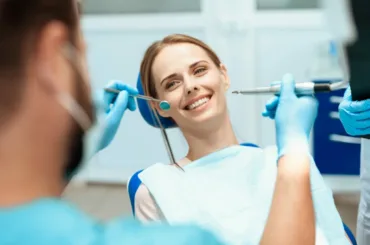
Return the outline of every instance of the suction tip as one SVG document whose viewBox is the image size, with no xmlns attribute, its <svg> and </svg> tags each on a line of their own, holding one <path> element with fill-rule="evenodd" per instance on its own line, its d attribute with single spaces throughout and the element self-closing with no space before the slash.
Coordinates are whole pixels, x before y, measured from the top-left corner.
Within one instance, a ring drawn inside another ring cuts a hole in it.
<svg viewBox="0 0 370 245">
<path fill-rule="evenodd" d="M 159 106 L 162 110 L 166 111 L 170 109 L 170 105 L 169 102 L 165 101 L 161 101 L 159 104 Z"/>
<path fill-rule="evenodd" d="M 239 92 L 237 91 L 232 91 L 233 94 L 239 94 Z"/>
</svg>

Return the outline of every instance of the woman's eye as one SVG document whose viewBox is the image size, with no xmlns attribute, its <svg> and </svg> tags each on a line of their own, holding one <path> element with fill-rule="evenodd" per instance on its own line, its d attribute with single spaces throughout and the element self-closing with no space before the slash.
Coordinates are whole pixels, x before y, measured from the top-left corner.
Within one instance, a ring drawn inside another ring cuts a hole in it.
<svg viewBox="0 0 370 245">
<path fill-rule="evenodd" d="M 172 87 L 176 84 L 176 81 L 171 81 L 166 84 L 166 89 L 170 89 Z"/>
<path fill-rule="evenodd" d="M 207 70 L 205 69 L 207 68 L 202 67 L 201 68 L 197 68 L 194 73 L 196 74 L 194 75 L 197 75 Z"/>
</svg>

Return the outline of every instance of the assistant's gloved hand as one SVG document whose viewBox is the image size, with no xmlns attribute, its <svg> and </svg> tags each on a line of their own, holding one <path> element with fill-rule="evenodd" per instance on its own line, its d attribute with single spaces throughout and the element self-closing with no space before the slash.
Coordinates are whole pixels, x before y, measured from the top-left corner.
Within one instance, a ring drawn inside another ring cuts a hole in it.
<svg viewBox="0 0 370 245">
<path fill-rule="evenodd" d="M 275 119 L 276 133 L 276 138 L 279 157 L 288 152 L 302 152 L 309 153 L 309 144 L 308 142 L 310 133 L 317 115 L 318 103 L 312 96 L 307 96 L 297 97 L 295 93 L 295 82 L 291 74 L 285 74 L 281 83 L 281 90 L 280 95 L 273 98 L 266 104 L 266 110 L 261 114 L 265 117 L 270 117 L 271 119 Z"/>
<path fill-rule="evenodd" d="M 106 127 L 103 133 L 98 149 L 100 151 L 105 148 L 110 144 L 114 137 L 117 131 L 125 111 L 128 109 L 131 111 L 136 111 L 136 103 L 134 97 L 128 95 L 134 95 L 138 94 L 137 89 L 130 86 L 120 81 L 114 80 L 109 82 L 106 88 L 111 88 L 122 91 L 118 94 L 104 91 L 103 98 L 106 117 Z"/>
<path fill-rule="evenodd" d="M 361 101 L 352 101 L 351 89 L 348 87 L 345 92 L 343 99 L 339 106 L 339 113 L 340 119 L 346 131 L 349 135 L 356 136 L 366 135 L 370 134 L 370 99 L 365 100 Z"/>
</svg>

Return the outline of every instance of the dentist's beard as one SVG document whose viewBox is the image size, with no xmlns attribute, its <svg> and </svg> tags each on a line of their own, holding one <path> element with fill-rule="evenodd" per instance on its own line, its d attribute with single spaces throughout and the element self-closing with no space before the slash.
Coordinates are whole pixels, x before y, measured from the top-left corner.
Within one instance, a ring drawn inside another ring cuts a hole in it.
<svg viewBox="0 0 370 245">
<path fill-rule="evenodd" d="M 68 154 L 65 166 L 64 175 L 66 180 L 69 181 L 76 173 L 78 171 L 81 164 L 84 153 L 84 145 L 83 141 L 84 137 L 84 132 L 78 124 L 76 123 L 71 130 L 69 141 L 68 150 Z"/>
<path fill-rule="evenodd" d="M 69 135 L 69 141 L 67 149 L 67 155 L 64 174 L 66 180 L 69 181 L 76 173 L 79 169 L 83 159 L 84 153 L 84 138 L 86 132 L 82 129 L 80 125 L 75 121 L 72 126 Z M 77 102 L 83 109 L 87 114 L 92 122 L 93 124 L 95 120 L 95 113 L 93 105 L 92 100 L 89 95 L 86 83 L 81 75 L 76 71 L 76 82 L 75 80 L 76 88 L 76 98 Z"/>
</svg>

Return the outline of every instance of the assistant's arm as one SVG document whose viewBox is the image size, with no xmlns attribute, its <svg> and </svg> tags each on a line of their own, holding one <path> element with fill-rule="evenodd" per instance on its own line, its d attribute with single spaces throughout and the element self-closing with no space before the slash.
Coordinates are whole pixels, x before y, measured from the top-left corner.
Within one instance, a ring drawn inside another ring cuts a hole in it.
<svg viewBox="0 0 370 245">
<path fill-rule="evenodd" d="M 310 245 L 315 244 L 315 217 L 311 192 L 310 173 L 310 159 L 308 138 L 317 114 L 317 102 L 310 96 L 298 98 L 295 94 L 295 83 L 292 75 L 285 75 L 282 80 L 280 96 L 277 96 L 266 105 L 266 110 L 262 115 L 275 119 L 276 137 L 278 152 L 278 170 L 274 194 L 267 223 L 260 244 L 263 245 L 293 245 L 297 244 L 302 245 Z"/>
<path fill-rule="evenodd" d="M 276 185 L 269 217 L 261 240 L 260 245 L 291 245 L 289 244 L 311 245 L 315 243 L 315 219 L 313 205 L 310 188 L 310 159 L 305 154 L 288 154 L 281 157 L 278 162 L 278 169 Z"/>
</svg>

